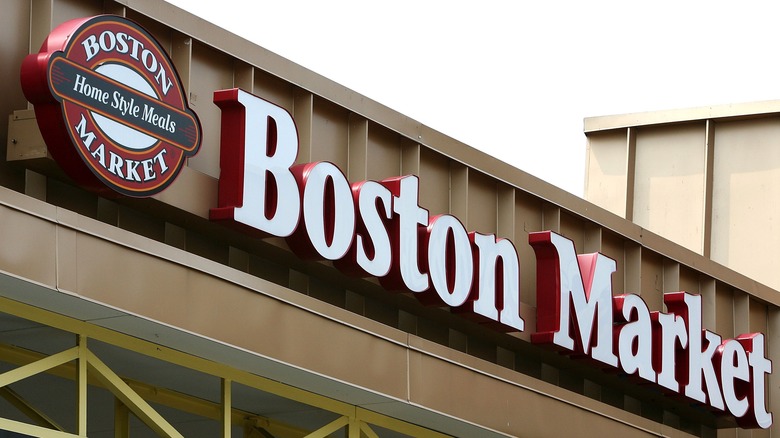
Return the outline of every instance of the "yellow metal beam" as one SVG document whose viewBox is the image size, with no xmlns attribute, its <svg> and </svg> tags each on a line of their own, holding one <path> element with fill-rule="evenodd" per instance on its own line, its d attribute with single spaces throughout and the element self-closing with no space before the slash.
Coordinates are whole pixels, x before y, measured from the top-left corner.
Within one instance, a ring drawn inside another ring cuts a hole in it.
<svg viewBox="0 0 780 438">
<path fill-rule="evenodd" d="M 90 370 L 94 372 L 99 381 L 120 400 L 143 422 L 153 430 L 160 436 L 166 438 L 184 438 L 181 434 L 134 391 L 117 375 L 96 356 L 92 352 L 88 352 L 88 363 Z"/>
<path fill-rule="evenodd" d="M 55 354 L 4 373 L 0 375 L 0 387 L 6 386 L 37 374 L 41 373 L 58 366 L 76 359 L 78 356 L 78 346 Z"/>
<path fill-rule="evenodd" d="M 305 438 L 325 438 L 332 433 L 348 425 L 351 418 L 344 416 L 337 419 L 317 430 L 305 436 Z"/>
<path fill-rule="evenodd" d="M 221 384 L 222 388 L 222 434 L 223 438 L 231 438 L 231 433 L 232 421 L 231 417 L 232 411 L 232 382 L 228 379 L 222 379 Z"/>
<path fill-rule="evenodd" d="M 77 438 L 79 436 L 68 433 L 20 422 L 15 421 L 3 418 L 0 418 L 0 430 L 5 430 L 39 438 Z"/>
<path fill-rule="evenodd" d="M 127 385 L 145 400 L 174 408 L 196 415 L 215 420 L 220 420 L 224 414 L 223 410 L 219 404 L 144 383 L 126 379 Z M 373 424 L 411 436 L 420 437 L 445 438 L 449 436 L 361 408 L 353 408 L 352 413 L 357 412 L 357 418 L 369 424 Z M 310 432 L 248 412 L 232 409 L 231 414 L 231 424 L 239 424 L 248 421 L 268 431 L 275 436 L 281 436 L 297 438 L 306 436 Z M 45 358 L 42 354 L 16 347 L 0 344 L 0 358 L 7 362 L 22 366 L 34 363 L 38 363 Z M 66 362 L 45 371 L 57 376 L 70 379 L 75 379 L 77 375 L 77 367 Z M 96 381 L 89 383 L 105 386 Z M 127 438 L 122 435 L 117 435 L 118 438 Z M 365 432 L 365 428 L 361 425 L 361 429 Z"/>
<path fill-rule="evenodd" d="M 25 400 L 17 393 L 8 387 L 0 388 L 0 395 L 37 425 L 41 427 L 64 431 L 64 429 L 48 416 L 36 409 Z"/>
<path fill-rule="evenodd" d="M 68 332 L 91 338 L 170 363 L 224 379 L 308 405 L 342 415 L 338 421 L 346 421 L 341 427 L 347 424 L 350 417 L 355 417 L 365 422 L 416 437 L 446 438 L 448 435 L 440 433 L 320 395 L 260 376 L 236 369 L 230 366 L 190 355 L 186 353 L 126 335 L 82 321 L 77 320 L 12 300 L 0 297 L 0 307 L 5 312 Z M 187 396 L 158 388 L 149 391 L 148 400 L 155 394 L 163 394 L 161 404 L 179 408 L 172 400 L 176 400 L 185 406 L 184 411 L 191 412 L 187 407 L 191 409 L 197 406 L 203 416 L 217 420 L 223 417 L 221 406 Z M 305 431 L 246 413 L 238 412 L 233 408 L 231 417 L 234 425 L 252 418 L 269 425 L 262 428 L 270 431 L 275 428 L 288 432 L 290 436 L 305 436 Z M 18 359 L 26 354 L 15 348 L 0 345 L 0 357 L 8 355 Z M 76 370 L 64 365 L 52 370 L 52 373 L 71 378 L 75 378 Z M 129 382 L 130 386 L 142 393 L 141 387 Z M 205 410 L 211 414 L 205 415 Z"/>
<path fill-rule="evenodd" d="M 347 434 L 348 438 L 361 438 L 361 432 L 360 423 L 361 423 L 358 419 L 354 417 L 350 417 L 348 427 Z"/>
<path fill-rule="evenodd" d="M 19 347 L 5 344 L 0 344 L 0 361 L 15 365 L 19 367 L 28 365 L 32 363 L 43 359 L 48 356 Z M 72 380 L 76 380 L 77 374 L 76 367 L 71 363 L 66 363 L 46 370 L 45 372 L 51 375 Z"/>
<path fill-rule="evenodd" d="M 87 390 L 88 386 L 87 345 L 87 337 L 83 336 L 79 336 L 78 351 L 79 356 L 78 361 L 78 376 L 76 380 L 77 388 L 77 434 L 81 437 L 87 437 Z"/>
<path fill-rule="evenodd" d="M 360 421 L 360 431 L 364 433 L 367 437 L 368 438 L 379 438 L 379 437 L 368 424 L 362 421 Z"/>
<path fill-rule="evenodd" d="M 120 400 L 115 398 L 114 421 L 114 430 L 115 438 L 129 438 L 130 434 L 129 409 Z"/>
<path fill-rule="evenodd" d="M 249 418 L 245 422 L 248 430 L 263 430 L 275 437 L 296 438 L 302 438 L 309 434 L 310 431 L 288 425 L 287 424 L 275 421 L 271 421 L 266 418 Z M 246 435 L 251 435 L 248 431 Z"/>
<path fill-rule="evenodd" d="M 178 392 L 129 379 L 122 378 L 128 385 L 146 401 L 170 407 L 192 414 L 215 420 L 220 420 L 222 413 L 220 404 Z M 275 435 L 296 438 L 305 436 L 309 431 L 263 417 L 255 413 L 240 410 L 233 408 L 231 414 L 231 420 L 234 425 L 241 425 L 248 421 L 252 424 L 263 428 Z M 0 360 L 19 366 L 23 366 L 47 357 L 39 353 L 0 343 Z M 71 363 L 66 363 L 46 371 L 50 374 L 59 377 L 72 380 L 76 379 L 77 373 L 77 367 Z M 90 375 L 88 384 L 100 387 L 105 387 L 102 383 Z"/>
<path fill-rule="evenodd" d="M 273 380 L 233 368 L 233 367 L 190 355 L 186 353 L 126 335 L 98 326 L 51 312 L 9 299 L 0 297 L 0 307 L 5 312 L 68 332 L 82 335 L 171 363 L 208 374 L 230 379 L 235 382 L 292 400 L 342 415 L 349 415 L 354 412 L 354 406 Z"/>
</svg>

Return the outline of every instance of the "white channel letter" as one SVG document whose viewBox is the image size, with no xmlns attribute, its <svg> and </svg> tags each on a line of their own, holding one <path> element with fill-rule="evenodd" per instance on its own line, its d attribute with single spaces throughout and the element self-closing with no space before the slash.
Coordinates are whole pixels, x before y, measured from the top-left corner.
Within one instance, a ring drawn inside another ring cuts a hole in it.
<svg viewBox="0 0 780 438">
<path fill-rule="evenodd" d="M 392 214 L 392 194 L 386 187 L 374 181 L 366 181 L 360 186 L 358 198 L 358 206 L 359 215 L 365 227 L 374 249 L 373 259 L 369 258 L 365 246 L 364 237 L 356 233 L 356 241 L 357 247 L 356 258 L 357 264 L 369 274 L 378 277 L 383 277 L 390 271 L 392 260 L 392 252 L 389 235 L 381 218 L 390 219 Z M 381 205 L 381 211 L 377 208 Z"/>
<path fill-rule="evenodd" d="M 688 344 L 688 340 L 686 324 L 683 318 L 678 315 L 666 313 L 657 313 L 658 319 L 661 329 L 661 369 L 657 375 L 657 383 L 675 392 L 680 392 L 679 383 L 676 378 L 676 357 L 677 349 L 676 347 L 678 339 L 682 348 L 686 348 Z"/>
<path fill-rule="evenodd" d="M 560 307 L 559 330 L 554 333 L 553 343 L 573 351 L 575 347 L 575 341 L 571 336 L 569 326 L 574 315 L 577 325 L 577 332 L 580 336 L 579 342 L 584 353 L 599 361 L 617 367 L 618 359 L 613 350 L 611 274 L 616 271 L 616 264 L 614 260 L 597 253 L 589 273 L 583 273 L 572 241 L 555 233 L 550 232 L 550 241 L 556 248 L 560 265 Z M 591 349 L 591 336 L 596 332 L 596 345 Z M 590 279 L 590 284 L 583 284 L 585 278 Z"/>
<path fill-rule="evenodd" d="M 655 383 L 656 375 L 652 365 L 652 324 L 650 314 L 646 304 L 642 298 L 632 293 L 620 296 L 623 300 L 622 311 L 622 317 L 628 322 L 621 327 L 618 336 L 618 354 L 621 367 L 627 374 L 638 373 L 639 377 Z M 632 321 L 632 314 L 637 315 Z"/>
<path fill-rule="evenodd" d="M 749 407 L 749 402 L 748 397 L 739 398 L 735 386 L 735 380 L 740 380 L 744 382 L 749 382 L 750 378 L 750 373 L 748 359 L 747 355 L 742 345 L 736 340 L 731 339 L 726 341 L 719 347 L 722 351 L 721 362 L 721 377 L 724 400 L 729 412 L 737 418 L 744 416 Z"/>
<path fill-rule="evenodd" d="M 419 179 L 415 176 L 407 176 L 400 180 L 399 194 L 393 197 L 393 211 L 398 215 L 399 227 L 398 245 L 399 249 L 399 270 L 404 284 L 411 292 L 423 292 L 429 288 L 429 278 L 427 273 L 420 272 L 419 261 L 418 225 L 427 226 L 429 217 L 428 211 L 419 206 Z"/>
<path fill-rule="evenodd" d="M 765 357 L 764 344 L 764 335 L 759 333 L 749 339 L 752 344 L 749 348 L 750 352 L 748 353 L 749 365 L 753 369 L 751 378 L 752 382 L 753 396 L 753 414 L 756 425 L 762 428 L 768 428 L 772 425 L 773 417 L 766 409 L 765 399 L 766 395 L 765 390 L 765 375 L 772 373 L 772 362 Z"/>
<path fill-rule="evenodd" d="M 284 109 L 242 90 L 238 90 L 238 100 L 245 108 L 244 178 L 243 185 L 243 206 L 234 208 L 234 220 L 275 236 L 286 237 L 293 233 L 297 226 L 300 213 L 300 194 L 294 177 L 290 170 L 298 153 L 298 136 L 294 121 L 288 112 Z M 269 130 L 273 123 L 276 128 L 276 141 L 273 155 L 267 155 L 269 139 Z M 266 217 L 266 204 L 269 200 L 276 202 L 276 209 L 272 217 Z M 275 181 L 276 193 L 267 195 L 268 177 L 273 177 Z"/>
<path fill-rule="evenodd" d="M 716 374 L 714 369 L 713 358 L 715 351 L 722 341 L 720 336 L 709 331 L 702 331 L 702 323 L 701 296 L 684 293 L 684 299 L 687 309 L 689 333 L 688 337 L 689 369 L 689 381 L 685 388 L 685 395 L 693 399 L 704 403 L 708 402 L 711 406 L 723 410 L 724 404 Z M 707 339 L 707 347 L 703 350 L 703 337 Z M 706 385 L 706 394 L 702 387 L 702 383 Z"/>
<path fill-rule="evenodd" d="M 350 185 L 337 166 L 328 162 L 319 162 L 311 169 L 307 176 L 303 196 L 303 219 L 309 239 L 314 249 L 324 258 L 330 260 L 337 260 L 343 257 L 350 247 L 355 230 L 355 212 Z M 326 206 L 326 187 L 328 183 L 332 185 L 333 200 L 332 211 L 328 211 L 331 206 Z M 326 215 L 333 215 L 333 230 L 328 230 L 326 224 Z M 327 235 L 332 232 L 332 236 Z"/>
<path fill-rule="evenodd" d="M 474 312 L 520 331 L 524 331 L 524 321 L 520 315 L 519 264 L 517 253 L 515 248 L 511 241 L 506 239 L 496 239 L 495 235 L 485 235 L 475 232 L 472 237 L 478 253 L 478 279 L 477 288 L 478 296 L 473 305 Z M 497 279 L 499 263 L 503 274 L 500 283 L 503 290 L 497 290 L 498 285 Z M 502 294 L 500 316 L 497 306 L 498 294 Z"/>
<path fill-rule="evenodd" d="M 428 262 L 430 278 L 435 290 L 444 303 L 452 307 L 458 307 L 466 301 L 470 292 L 473 275 L 473 257 L 469 240 L 465 229 L 458 219 L 450 215 L 441 215 L 434 218 L 429 225 Z M 449 287 L 449 278 L 453 278 L 452 291 Z M 453 247 L 449 248 L 448 242 L 451 236 Z M 453 254 L 448 254 L 448 249 L 452 250 Z M 451 265 L 448 260 L 454 260 Z"/>
</svg>

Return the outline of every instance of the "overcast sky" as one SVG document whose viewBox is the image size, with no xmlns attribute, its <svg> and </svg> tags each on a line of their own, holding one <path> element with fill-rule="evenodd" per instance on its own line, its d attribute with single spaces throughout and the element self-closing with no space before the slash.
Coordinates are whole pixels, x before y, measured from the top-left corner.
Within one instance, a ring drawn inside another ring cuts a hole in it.
<svg viewBox="0 0 780 438">
<path fill-rule="evenodd" d="M 324 1 L 167 0 L 230 31 L 444 133 L 580 196 L 583 190 L 586 143 L 582 130 L 583 117 L 751 101 L 779 99 L 780 70 L 780 2 L 670 1 L 513 1 L 403 0 L 381 1 L 335 0 Z"/>
</svg>

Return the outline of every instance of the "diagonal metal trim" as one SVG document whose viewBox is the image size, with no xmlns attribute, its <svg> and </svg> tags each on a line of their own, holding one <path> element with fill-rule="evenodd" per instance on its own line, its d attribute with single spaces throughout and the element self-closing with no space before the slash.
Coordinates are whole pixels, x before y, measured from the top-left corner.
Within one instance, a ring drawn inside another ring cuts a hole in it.
<svg viewBox="0 0 780 438">
<path fill-rule="evenodd" d="M 325 438 L 332 433 L 348 425 L 350 419 L 346 416 L 342 416 L 324 426 L 317 430 L 305 436 L 305 438 Z"/>
<path fill-rule="evenodd" d="M 142 421 L 159 435 L 168 438 L 183 438 L 183 436 L 142 398 L 126 383 L 96 356 L 91 351 L 87 350 L 87 361 L 89 369 L 102 384 L 120 400 Z"/>
<path fill-rule="evenodd" d="M 68 433 L 42 427 L 7 419 L 0 417 L 0 430 L 4 430 L 19 433 L 25 435 L 41 438 L 79 438 L 78 435 Z"/>
<path fill-rule="evenodd" d="M 360 421 L 360 431 L 365 434 L 368 438 L 379 438 L 379 436 L 371 429 L 370 425 L 362 421 Z"/>
<path fill-rule="evenodd" d="M 192 414 L 215 420 L 220 420 L 222 413 L 220 404 L 182 393 L 130 379 L 122 378 L 128 385 L 146 401 L 156 403 Z M 231 411 L 231 420 L 234 425 L 250 422 L 276 433 L 292 437 L 302 437 L 310 432 L 251 412 L 243 411 L 234 407 Z M 15 346 L 0 343 L 0 360 L 20 367 L 42 359 L 45 355 Z M 77 367 L 69 362 L 45 371 L 49 374 L 74 381 L 77 377 Z M 93 376 L 89 376 L 89 384 L 100 387 L 105 386 Z"/>
<path fill-rule="evenodd" d="M 74 347 L 69 349 L 44 358 L 6 372 L 0 375 L 0 388 L 32 376 L 43 372 L 74 360 L 78 358 L 78 347 Z"/>
<path fill-rule="evenodd" d="M 8 387 L 2 387 L 0 390 L 0 397 L 2 397 L 24 414 L 38 426 L 57 430 L 64 431 L 64 429 L 48 416 L 38 410 L 28 402 L 20 395 Z"/>
</svg>

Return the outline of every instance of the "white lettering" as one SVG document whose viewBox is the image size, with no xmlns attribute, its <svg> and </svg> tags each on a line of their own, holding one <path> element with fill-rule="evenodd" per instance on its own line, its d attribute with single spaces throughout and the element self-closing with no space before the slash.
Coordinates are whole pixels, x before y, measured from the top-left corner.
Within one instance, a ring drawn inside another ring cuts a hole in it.
<svg viewBox="0 0 780 438">
<path fill-rule="evenodd" d="M 390 219 L 391 213 L 392 195 L 388 189 L 375 181 L 366 181 L 358 186 L 359 193 L 357 207 L 359 213 L 358 218 L 365 230 L 365 238 L 362 232 L 358 231 L 355 236 L 356 254 L 356 263 L 369 274 L 378 277 L 386 275 L 390 270 L 392 258 L 390 238 L 381 219 Z M 370 242 L 371 248 L 367 248 Z"/>
<path fill-rule="evenodd" d="M 428 226 L 428 211 L 418 206 L 419 186 L 419 179 L 415 176 L 408 176 L 393 180 L 386 180 L 382 182 L 391 185 L 390 189 L 393 194 L 393 211 L 397 216 L 394 220 L 398 250 L 393 252 L 394 264 L 394 269 L 398 271 L 403 287 L 413 292 L 423 292 L 429 288 L 429 275 L 420 271 L 419 256 L 418 226 Z"/>
<path fill-rule="evenodd" d="M 618 359 L 612 350 L 612 298 L 611 275 L 616 269 L 615 261 L 597 253 L 577 256 L 572 241 L 555 233 L 531 233 L 529 240 L 537 255 L 537 269 L 543 269 L 546 275 L 537 277 L 537 304 L 538 308 L 537 329 L 540 333 L 532 334 L 532 342 L 550 342 L 571 351 L 581 351 L 599 361 L 617 367 Z M 595 346 L 591 343 L 595 333 Z M 578 337 L 576 344 L 573 335 Z"/>
<path fill-rule="evenodd" d="M 290 170 L 297 156 L 298 138 L 294 121 L 286 110 L 241 90 L 229 90 L 223 97 L 215 94 L 215 103 L 226 113 L 232 114 L 222 119 L 235 123 L 222 125 L 223 136 L 233 136 L 233 143 L 241 148 L 234 151 L 225 151 L 221 158 L 222 176 L 219 181 L 228 181 L 223 192 L 237 193 L 239 196 L 227 195 L 227 204 L 219 214 L 227 215 L 237 222 L 273 236 L 284 237 L 290 236 L 297 226 L 300 213 L 300 195 L 297 183 Z"/>
<path fill-rule="evenodd" d="M 77 73 L 74 83 L 74 87 L 73 90 L 87 97 L 104 104 L 108 105 L 109 94 L 108 92 L 101 90 L 92 86 L 86 82 L 86 78 Z"/>
<path fill-rule="evenodd" d="M 90 35 L 82 41 L 82 45 L 84 48 L 86 55 L 86 61 L 90 61 L 100 50 L 100 46 L 97 42 L 97 37 L 94 35 Z"/>
<path fill-rule="evenodd" d="M 106 163 L 106 151 L 105 144 L 101 143 L 91 154 L 98 164 L 112 174 L 126 181 L 133 182 L 141 182 L 142 180 L 138 172 L 139 166 L 144 174 L 143 181 L 148 181 L 156 179 L 155 163 L 159 169 L 160 173 L 164 173 L 167 168 L 164 159 L 165 149 L 152 158 L 139 161 L 124 158 L 120 155 L 111 150 L 108 151 L 108 166 Z"/>
<path fill-rule="evenodd" d="M 96 136 L 92 131 L 86 133 L 86 119 L 83 113 L 80 115 L 80 119 L 79 123 L 75 126 L 76 132 L 77 132 L 85 147 L 89 150 L 93 141 L 95 140 Z"/>
<path fill-rule="evenodd" d="M 160 174 L 164 174 L 168 169 L 168 167 L 165 161 L 164 156 L 167 152 L 167 150 L 163 149 L 153 157 L 153 161 L 157 162 L 160 168 Z"/>
<path fill-rule="evenodd" d="M 428 236 L 427 259 L 431 282 L 435 291 L 440 299 L 447 305 L 453 307 L 459 307 L 465 302 L 469 295 L 473 276 L 473 257 L 467 233 L 461 222 L 451 215 L 441 215 L 433 218 L 428 227 Z"/>
<path fill-rule="evenodd" d="M 106 51 L 104 52 L 109 52 L 113 51 L 116 46 L 116 38 L 114 34 L 110 31 L 106 30 L 107 31 L 102 32 L 98 40 L 101 50 Z"/>
<path fill-rule="evenodd" d="M 628 374 L 635 374 L 648 381 L 655 382 L 656 376 L 652 363 L 652 329 L 650 313 L 641 297 L 631 294 L 627 294 L 614 297 L 614 301 L 616 321 L 623 321 L 627 323 L 619 327 L 618 342 L 618 354 L 620 366 Z"/>
<path fill-rule="evenodd" d="M 127 42 L 128 36 L 127 34 L 122 32 L 118 32 L 116 35 L 117 49 L 118 52 L 124 54 L 128 53 L 129 48 Z"/>
<path fill-rule="evenodd" d="M 478 255 L 478 269 L 476 275 L 473 306 L 472 310 L 477 314 L 484 316 L 489 319 L 496 320 L 513 330 L 524 331 L 525 322 L 520 315 L 520 306 L 519 263 L 516 249 L 508 239 L 496 239 L 495 235 L 485 235 L 475 232 L 470 234 L 470 238 L 474 244 Z"/>
<path fill-rule="evenodd" d="M 657 383 L 662 386 L 675 392 L 679 392 L 679 383 L 676 376 L 676 360 L 678 353 L 687 347 L 688 341 L 686 326 L 684 319 L 677 315 L 652 311 L 651 316 L 660 326 L 661 330 L 660 349 L 660 353 L 656 352 L 660 356 L 661 362 L 661 368 L 657 375 Z"/>
<path fill-rule="evenodd" d="M 149 72 L 153 72 L 157 71 L 158 63 L 157 59 L 152 52 L 147 49 L 142 49 L 141 59 L 144 66 Z"/>
<path fill-rule="evenodd" d="M 156 179 L 156 174 L 153 169 L 153 164 L 152 160 L 146 160 L 142 161 L 142 166 L 144 174 L 144 182 Z"/>
<path fill-rule="evenodd" d="M 720 336 L 702 329 L 701 296 L 689 294 L 684 292 L 666 293 L 664 299 L 668 310 L 684 318 L 688 326 L 688 360 L 687 378 L 688 382 L 685 388 L 685 395 L 702 403 L 709 401 L 710 406 L 723 410 L 724 406 L 716 374 L 714 369 L 713 358 L 715 351 L 722 341 Z M 706 349 L 703 345 L 703 340 L 707 342 Z M 702 385 L 706 384 L 706 393 Z"/>
<path fill-rule="evenodd" d="M 93 158 L 95 158 L 101 166 L 101 167 L 105 168 L 106 167 L 105 156 L 105 146 L 102 142 L 91 154 Z"/>
<path fill-rule="evenodd" d="M 139 49 L 143 48 L 143 44 L 132 36 L 128 35 L 128 41 L 129 39 L 132 43 L 132 49 L 130 53 L 131 58 L 135 59 L 136 60 L 140 60 L 138 55 Z"/>
<path fill-rule="evenodd" d="M 726 406 L 731 414 L 738 418 L 743 416 L 748 411 L 749 405 L 747 396 L 739 397 L 737 389 L 737 381 L 744 382 L 749 382 L 750 376 L 749 364 L 746 352 L 741 344 L 733 339 L 724 341 L 718 349 L 721 357 L 720 365 L 723 396 Z"/>
<path fill-rule="evenodd" d="M 99 52 L 114 52 L 122 54 L 128 54 L 133 59 L 140 62 L 141 66 L 154 75 L 155 80 L 162 88 L 163 94 L 166 96 L 173 85 L 171 77 L 162 64 L 157 58 L 154 52 L 144 46 L 142 42 L 127 34 L 122 32 L 115 33 L 109 30 L 104 30 L 99 36 L 93 35 L 88 35 L 81 43 L 85 51 L 86 57 L 86 61 L 91 61 Z"/>
<path fill-rule="evenodd" d="M 108 171 L 120 178 L 125 178 L 122 172 L 123 158 L 111 151 L 109 151 L 110 161 Z"/>
<path fill-rule="evenodd" d="M 306 169 L 303 176 L 304 187 L 302 201 L 302 224 L 308 237 L 308 241 L 319 256 L 329 260 L 338 260 L 344 256 L 352 243 L 355 225 L 355 213 L 350 186 L 340 170 L 330 162 L 319 162 Z"/>
<path fill-rule="evenodd" d="M 139 161 L 131 160 L 127 159 L 125 162 L 125 169 L 126 179 L 133 181 L 141 182 L 141 178 L 137 172 L 137 169 L 140 163 Z"/>
<path fill-rule="evenodd" d="M 745 423 L 745 427 L 754 427 L 769 428 L 772 424 L 773 418 L 772 414 L 767 411 L 765 402 L 766 398 L 765 388 L 766 382 L 766 378 L 772 371 L 772 362 L 765 357 L 765 339 L 763 334 L 758 333 L 750 335 L 737 337 L 737 339 L 748 352 L 748 359 L 750 367 L 752 367 L 751 382 L 751 393 L 752 417 L 749 421 Z"/>
<path fill-rule="evenodd" d="M 215 92 L 215 102 L 223 110 L 219 207 L 210 211 L 213 220 L 229 220 L 267 235 L 285 237 L 295 254 L 325 258 L 349 275 L 375 275 L 387 290 L 413 292 L 421 302 L 448 306 L 500 330 L 524 330 L 525 323 L 520 312 L 520 266 L 514 244 L 492 234 L 468 233 L 457 217 L 446 214 L 429 218 L 429 212 L 419 205 L 419 178 L 413 175 L 349 184 L 344 174 L 333 163 L 317 162 L 293 166 L 297 153 L 297 132 L 291 116 L 284 110 L 238 89 Z M 740 426 L 769 428 L 773 417 L 766 409 L 766 378 L 773 368 L 765 354 L 764 335 L 754 333 L 726 341 L 702 327 L 702 297 L 684 292 L 664 293 L 667 312 L 651 311 L 639 294 L 612 295 L 611 278 L 616 269 L 615 261 L 599 253 L 578 255 L 571 240 L 550 231 L 528 234 L 537 259 L 537 332 L 531 335 L 532 342 L 551 344 L 559 351 L 583 355 L 712 407 L 714 412 L 733 415 Z M 126 163 L 128 176 L 135 177 L 137 164 Z M 140 163 L 146 176 L 153 170 Z M 82 139 L 88 133 L 81 127 Z"/>
</svg>

